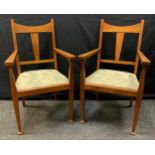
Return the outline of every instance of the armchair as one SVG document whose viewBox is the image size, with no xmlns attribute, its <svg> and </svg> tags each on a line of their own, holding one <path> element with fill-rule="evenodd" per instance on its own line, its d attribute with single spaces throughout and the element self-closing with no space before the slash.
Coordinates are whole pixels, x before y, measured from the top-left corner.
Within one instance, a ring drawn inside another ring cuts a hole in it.
<svg viewBox="0 0 155 155">
<path fill-rule="evenodd" d="M 16 117 L 18 132 L 19 135 L 22 135 L 24 132 L 21 123 L 20 113 L 18 99 L 21 98 L 24 106 L 25 106 L 25 97 L 28 96 L 37 95 L 47 93 L 55 93 L 59 91 L 69 90 L 69 106 L 68 121 L 71 122 L 73 121 L 73 109 L 74 87 L 73 68 L 74 70 L 73 62 L 75 58 L 75 56 L 74 55 L 64 51 L 57 48 L 56 47 L 55 31 L 54 26 L 54 21 L 53 19 L 47 24 L 39 26 L 28 26 L 22 25 L 15 23 L 13 19 L 11 19 L 11 23 L 12 31 L 13 36 L 14 50 L 7 59 L 6 58 L 5 64 L 7 67 L 9 72 L 11 92 Z M 34 54 L 34 60 L 28 61 L 20 61 L 16 35 L 18 33 L 30 33 L 31 37 L 33 50 Z M 51 59 L 40 59 L 39 38 L 39 33 L 52 33 L 53 58 Z M 21 66 L 24 65 L 40 64 L 44 64 L 45 63 L 54 63 L 54 69 L 31 70 L 29 71 L 22 72 L 21 70 Z M 69 64 L 68 74 L 68 78 L 64 75 L 58 70 L 58 66 L 57 57 L 58 54 L 66 58 Z M 13 67 L 16 63 L 18 75 L 17 79 L 15 79 L 13 68 Z"/>
<path fill-rule="evenodd" d="M 107 93 L 126 96 L 130 97 L 130 105 L 132 105 L 133 97 L 137 98 L 136 99 L 136 103 L 134 109 L 134 115 L 132 129 L 131 134 L 135 136 L 135 132 L 138 119 L 139 112 L 143 94 L 145 77 L 146 70 L 150 63 L 149 59 L 140 51 L 143 30 L 144 24 L 144 20 L 141 20 L 141 22 L 135 25 L 127 26 L 116 26 L 105 23 L 103 19 L 102 19 L 100 23 L 99 45 L 97 49 L 87 52 L 78 56 L 78 58 L 80 61 L 80 114 L 81 112 L 80 120 L 83 124 L 85 121 L 85 92 L 88 91 L 93 91 L 103 93 Z M 138 33 L 139 35 L 137 50 L 136 58 L 135 61 L 128 61 L 120 60 L 121 53 L 123 40 L 124 38 L 124 33 Z M 102 46 L 103 32 L 111 32 L 116 33 L 116 39 L 115 56 L 114 60 L 112 59 L 102 59 L 101 56 L 102 50 Z M 134 69 L 133 73 L 115 70 L 109 69 L 105 69 L 100 68 L 101 63 L 106 63 L 118 65 L 120 64 L 123 65 L 128 65 L 133 66 Z M 85 64 L 86 60 L 95 55 L 97 55 L 97 62 L 96 71 L 91 74 L 87 77 L 86 78 L 85 71 Z M 141 75 L 139 81 L 136 75 L 137 73 L 139 59 L 140 61 L 142 66 L 142 70 Z"/>
</svg>

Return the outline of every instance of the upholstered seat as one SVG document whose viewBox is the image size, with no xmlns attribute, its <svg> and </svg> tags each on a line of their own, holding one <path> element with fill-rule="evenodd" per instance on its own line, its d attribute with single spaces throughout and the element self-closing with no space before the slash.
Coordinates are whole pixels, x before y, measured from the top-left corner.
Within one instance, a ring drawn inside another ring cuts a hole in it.
<svg viewBox="0 0 155 155">
<path fill-rule="evenodd" d="M 86 78 L 86 84 L 93 84 L 103 86 L 124 88 L 125 89 L 129 89 L 137 91 L 138 89 L 139 83 L 135 74 L 127 72 L 121 71 L 112 70 L 108 69 L 100 69 L 96 71 L 90 75 Z"/>
<path fill-rule="evenodd" d="M 35 89 L 47 87 L 59 85 L 64 84 L 69 84 L 69 79 L 63 75 L 63 74 L 56 70 L 52 69 L 47 69 L 45 70 L 41 70 L 27 71 L 20 74 L 17 79 L 16 84 L 17 90 L 20 91 L 34 90 Z"/>
</svg>

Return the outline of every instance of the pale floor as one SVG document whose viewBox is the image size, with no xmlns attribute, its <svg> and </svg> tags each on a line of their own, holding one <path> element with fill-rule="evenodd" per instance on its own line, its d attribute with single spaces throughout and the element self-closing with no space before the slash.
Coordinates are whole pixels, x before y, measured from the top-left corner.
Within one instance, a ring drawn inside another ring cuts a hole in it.
<svg viewBox="0 0 155 155">
<path fill-rule="evenodd" d="M 155 139 L 155 100 L 143 100 L 137 130 L 137 135 L 132 137 L 129 133 L 131 129 L 133 114 L 133 108 L 126 108 L 129 102 L 128 100 L 112 100 L 98 101 L 86 100 L 86 114 L 87 122 L 82 125 L 79 121 L 79 101 L 75 101 L 75 121 L 72 123 L 68 123 L 67 121 L 68 101 L 55 101 L 51 100 L 31 101 L 30 100 L 26 101 L 27 107 L 23 108 L 21 103 L 20 105 L 21 115 L 25 134 L 21 136 L 16 135 L 16 124 L 12 105 L 12 101 L 6 101 L 2 100 L 4 101 L 0 101 L 0 139 L 56 139 L 105 139 Z"/>
</svg>

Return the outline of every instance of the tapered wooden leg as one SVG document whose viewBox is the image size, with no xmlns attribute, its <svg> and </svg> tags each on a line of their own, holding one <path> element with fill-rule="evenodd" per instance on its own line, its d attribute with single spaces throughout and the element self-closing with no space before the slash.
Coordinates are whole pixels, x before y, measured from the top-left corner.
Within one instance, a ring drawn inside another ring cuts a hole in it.
<svg viewBox="0 0 155 155">
<path fill-rule="evenodd" d="M 133 97 L 131 97 L 130 100 L 129 106 L 127 107 L 132 107 L 133 101 Z"/>
<path fill-rule="evenodd" d="M 13 100 L 13 104 L 15 112 L 16 119 L 18 131 L 17 133 L 18 135 L 22 135 L 24 133 L 22 129 L 21 124 L 20 113 L 19 108 L 18 97 L 17 99 L 14 95 Z"/>
<path fill-rule="evenodd" d="M 22 103 L 24 108 L 26 106 L 25 102 L 25 98 L 22 98 Z"/>
<path fill-rule="evenodd" d="M 58 98 L 58 93 L 55 93 L 54 98 L 56 101 Z"/>
<path fill-rule="evenodd" d="M 85 92 L 83 88 L 81 91 L 80 89 L 80 122 L 83 123 L 85 122 Z"/>
<path fill-rule="evenodd" d="M 137 95 L 136 102 L 134 110 L 134 116 L 133 121 L 132 130 L 131 134 L 133 135 L 137 134 L 135 132 L 138 120 L 139 113 L 142 100 L 142 99 L 144 88 L 145 75 L 146 71 L 146 66 L 143 66 L 142 68 L 142 72 L 140 78 L 139 86 Z"/>
<path fill-rule="evenodd" d="M 69 77 L 70 81 L 69 79 L 70 84 L 69 91 L 69 109 L 68 122 L 73 122 L 74 108 L 74 75 L 73 77 L 74 73 L 74 70 L 73 61 L 69 61 Z"/>
<path fill-rule="evenodd" d="M 74 92 L 73 88 L 69 90 L 69 109 L 68 122 L 73 122 L 74 108 Z"/>
<path fill-rule="evenodd" d="M 80 63 L 80 122 L 83 123 L 85 122 L 85 92 L 84 88 L 85 82 L 85 61 L 81 60 Z"/>
<path fill-rule="evenodd" d="M 134 110 L 134 115 L 133 122 L 131 135 L 135 135 L 136 133 L 135 132 L 138 120 L 139 113 L 142 100 L 142 95 L 139 95 L 136 100 L 136 102 Z"/>
<path fill-rule="evenodd" d="M 13 72 L 13 69 L 11 68 L 9 68 L 10 82 L 11 89 L 11 93 L 13 101 L 13 105 L 15 113 L 17 125 L 18 130 L 17 134 L 20 135 L 24 134 L 23 133 L 23 131 L 21 125 L 20 113 L 19 109 L 18 96 L 15 84 L 15 80 Z"/>
<path fill-rule="evenodd" d="M 99 101 L 100 99 L 100 95 L 97 91 L 96 93 L 96 100 Z"/>
</svg>

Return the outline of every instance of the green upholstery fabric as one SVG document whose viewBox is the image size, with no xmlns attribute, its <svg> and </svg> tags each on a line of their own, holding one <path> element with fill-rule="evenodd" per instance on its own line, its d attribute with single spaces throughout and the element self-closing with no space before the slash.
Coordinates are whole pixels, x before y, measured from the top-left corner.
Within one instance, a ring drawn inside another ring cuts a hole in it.
<svg viewBox="0 0 155 155">
<path fill-rule="evenodd" d="M 139 83 L 137 78 L 135 74 L 127 72 L 121 71 L 112 70 L 108 69 L 100 69 L 96 71 L 90 75 L 86 78 L 86 84 L 97 84 L 101 86 L 115 87 L 119 87 L 122 88 L 136 90 L 137 92 L 139 84 Z"/>
<path fill-rule="evenodd" d="M 20 74 L 17 79 L 16 83 L 17 91 L 22 91 L 33 90 L 38 88 L 42 88 L 46 87 L 55 86 L 62 84 L 69 84 L 69 79 L 63 75 L 63 74 L 56 70 L 52 69 L 48 69 L 44 70 L 39 70 L 27 71 Z"/>
</svg>

